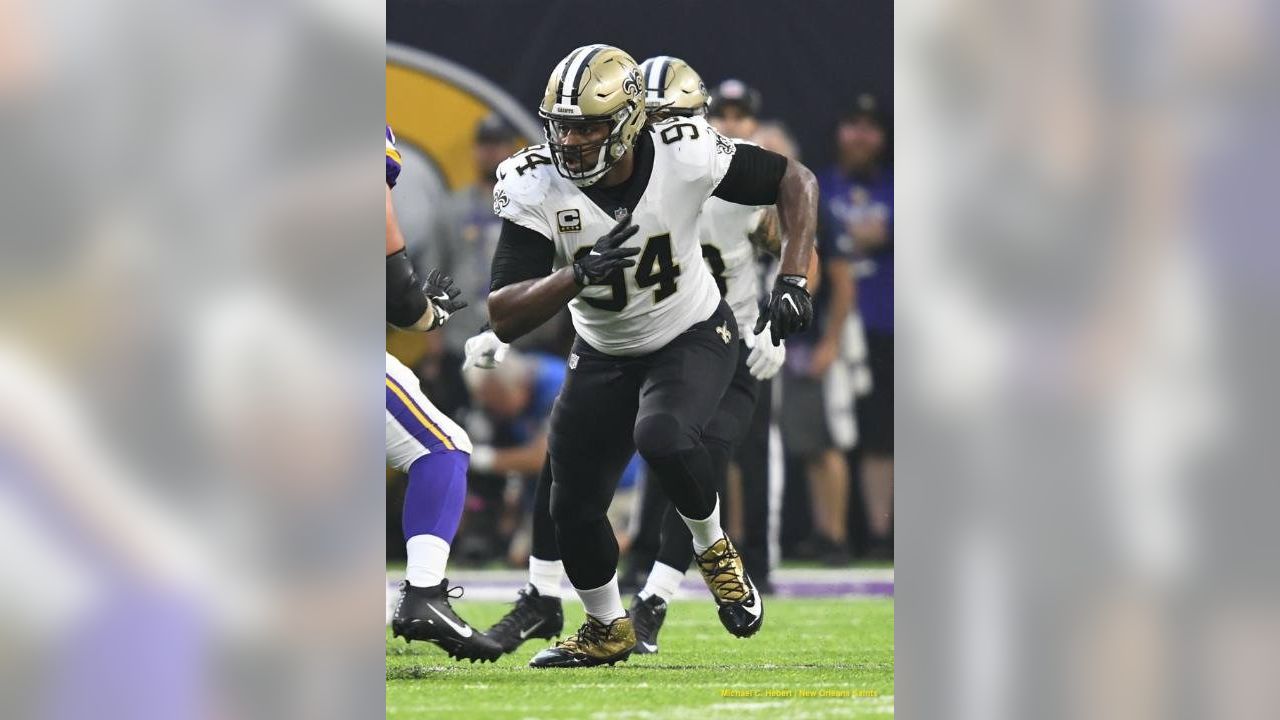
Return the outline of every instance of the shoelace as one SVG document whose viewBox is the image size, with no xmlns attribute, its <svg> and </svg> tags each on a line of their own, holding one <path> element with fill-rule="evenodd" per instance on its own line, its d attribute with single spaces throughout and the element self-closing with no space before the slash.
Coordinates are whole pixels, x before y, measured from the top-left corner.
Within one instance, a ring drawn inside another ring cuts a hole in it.
<svg viewBox="0 0 1280 720">
<path fill-rule="evenodd" d="M 532 619 L 536 612 L 526 590 L 519 590 L 518 599 L 513 603 L 513 607 L 497 624 L 494 629 L 506 632 L 514 630 L 518 632 L 522 630 L 528 620 Z"/>
<path fill-rule="evenodd" d="M 458 599 L 464 596 L 465 592 L 464 588 L 461 586 L 454 586 L 446 589 L 445 596 L 454 599 Z M 401 599 L 405 596 L 410 585 L 409 580 L 402 580 L 399 585 L 399 589 L 401 590 Z M 456 595 L 452 591 L 458 591 Z"/>
<path fill-rule="evenodd" d="M 712 583 L 716 585 L 725 600 L 732 602 L 738 602 L 746 598 L 748 594 L 746 588 L 738 574 L 735 570 L 732 561 L 740 557 L 735 549 L 730 546 L 727 550 L 704 560 L 701 556 L 697 560 L 698 564 L 704 569 L 704 573 L 710 574 Z"/>
<path fill-rule="evenodd" d="M 563 646 L 570 650 L 576 650 L 586 645 L 602 642 L 608 638 L 608 628 L 589 619 L 583 623 L 576 633 L 563 641 Z"/>
<path fill-rule="evenodd" d="M 448 613 L 451 620 L 462 626 L 467 626 L 466 621 L 461 618 L 452 607 L 450 600 L 462 598 L 465 592 L 461 586 L 456 586 L 452 587 L 448 587 L 443 594 L 444 600 L 444 608 Z M 455 595 L 454 591 L 457 591 Z"/>
<path fill-rule="evenodd" d="M 444 594 L 445 602 L 445 606 L 449 611 L 453 618 L 461 623 L 463 622 L 452 609 L 449 599 L 458 599 L 464 596 L 466 590 L 461 586 L 447 587 Z M 394 616 L 399 617 L 401 614 L 403 604 L 407 598 L 410 585 L 407 580 L 402 580 L 399 587 L 401 591 L 394 612 Z M 453 594 L 456 589 L 457 593 Z"/>
</svg>

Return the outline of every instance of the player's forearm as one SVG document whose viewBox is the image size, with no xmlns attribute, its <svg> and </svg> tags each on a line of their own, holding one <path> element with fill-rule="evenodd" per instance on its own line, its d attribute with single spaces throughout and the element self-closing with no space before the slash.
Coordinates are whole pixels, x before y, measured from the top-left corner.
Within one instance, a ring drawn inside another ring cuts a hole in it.
<svg viewBox="0 0 1280 720">
<path fill-rule="evenodd" d="M 846 260 L 830 260 L 827 264 L 826 281 L 831 284 L 827 309 L 827 323 L 823 333 L 822 342 L 839 344 L 847 316 L 852 312 L 856 296 L 856 287 L 853 279 L 851 263 Z"/>
<path fill-rule="evenodd" d="M 403 330 L 427 331 L 435 325 L 434 307 L 425 293 L 418 277 L 403 248 L 386 256 L 386 321 Z"/>
<path fill-rule="evenodd" d="M 501 288 L 488 295 L 488 310 L 492 329 L 499 339 L 509 343 L 533 330 L 553 317 L 578 294 L 581 288 L 575 283 L 572 269 L 566 266 L 545 277 L 522 281 Z"/>
<path fill-rule="evenodd" d="M 816 178 L 808 168 L 793 160 L 789 160 L 779 186 L 777 205 L 782 233 L 781 274 L 806 276 L 815 241 L 819 190 Z"/>
<path fill-rule="evenodd" d="M 542 434 L 526 445 L 520 447 L 500 449 L 495 451 L 492 469 L 493 472 L 505 474 L 512 472 L 525 475 L 535 475 L 540 472 L 547 453 L 547 435 Z"/>
<path fill-rule="evenodd" d="M 388 187 L 386 191 L 386 255 L 389 256 L 401 250 L 405 249 L 405 244 L 403 236 L 399 226 L 392 199 L 391 189 Z"/>
</svg>

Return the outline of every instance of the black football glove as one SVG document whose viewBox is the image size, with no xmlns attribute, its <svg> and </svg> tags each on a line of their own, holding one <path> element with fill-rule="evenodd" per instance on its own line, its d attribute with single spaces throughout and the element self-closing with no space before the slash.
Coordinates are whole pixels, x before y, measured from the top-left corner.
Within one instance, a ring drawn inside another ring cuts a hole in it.
<svg viewBox="0 0 1280 720">
<path fill-rule="evenodd" d="M 793 275 L 778 275 L 767 305 L 762 309 L 754 330 L 754 335 L 762 332 L 767 323 L 770 327 L 772 342 L 776 347 L 789 335 L 805 330 L 813 322 L 813 311 L 811 298 L 805 287 L 807 281 L 803 276 Z"/>
<path fill-rule="evenodd" d="M 453 279 L 438 269 L 433 269 L 428 274 L 423 284 L 423 293 L 433 305 L 434 319 L 429 329 L 435 329 L 444 324 L 452 314 L 468 306 L 466 301 L 456 299 L 461 290 L 453 286 Z"/>
<path fill-rule="evenodd" d="M 641 252 L 639 247 L 625 248 L 618 247 L 638 232 L 639 227 L 631 224 L 631 217 L 628 212 L 606 235 L 599 238 L 589 253 L 584 255 L 572 265 L 575 283 L 581 287 L 608 283 L 607 278 L 617 270 L 635 265 L 635 260 L 629 258 Z"/>
</svg>

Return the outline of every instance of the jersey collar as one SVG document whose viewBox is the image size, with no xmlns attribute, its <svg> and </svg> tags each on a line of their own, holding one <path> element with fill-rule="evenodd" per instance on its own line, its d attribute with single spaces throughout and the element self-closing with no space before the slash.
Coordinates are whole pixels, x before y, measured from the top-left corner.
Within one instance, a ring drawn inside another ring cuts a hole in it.
<svg viewBox="0 0 1280 720">
<path fill-rule="evenodd" d="M 650 179 L 654 161 L 654 150 L 651 132 L 645 131 L 640 133 L 635 146 L 635 162 L 631 176 L 622 184 L 605 189 L 592 186 L 582 189 L 583 193 L 611 217 L 615 217 L 615 209 L 624 206 L 629 213 L 633 213 L 648 185 Z"/>
</svg>

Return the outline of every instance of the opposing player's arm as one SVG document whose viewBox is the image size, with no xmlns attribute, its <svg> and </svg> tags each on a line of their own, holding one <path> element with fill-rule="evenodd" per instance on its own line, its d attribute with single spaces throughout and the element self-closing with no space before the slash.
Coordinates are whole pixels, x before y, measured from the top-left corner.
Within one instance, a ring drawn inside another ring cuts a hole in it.
<svg viewBox="0 0 1280 720">
<path fill-rule="evenodd" d="M 386 191 L 386 255 L 390 256 L 394 253 L 405 249 L 406 245 L 401 231 L 398 224 L 393 202 L 391 188 L 387 186 Z"/>
<path fill-rule="evenodd" d="M 424 331 L 432 327 L 435 319 L 434 308 L 424 292 L 406 252 L 405 242 L 396 217 L 390 186 L 386 190 L 386 320 L 397 328 Z"/>
<path fill-rule="evenodd" d="M 467 302 L 456 299 L 461 290 L 453 287 L 452 279 L 437 269 L 429 272 L 425 281 L 420 281 L 407 254 L 403 237 L 396 219 L 390 189 L 388 185 L 386 205 L 386 319 L 390 324 L 405 330 L 427 331 L 435 329 L 446 322 L 453 313 L 467 306 Z"/>
</svg>

